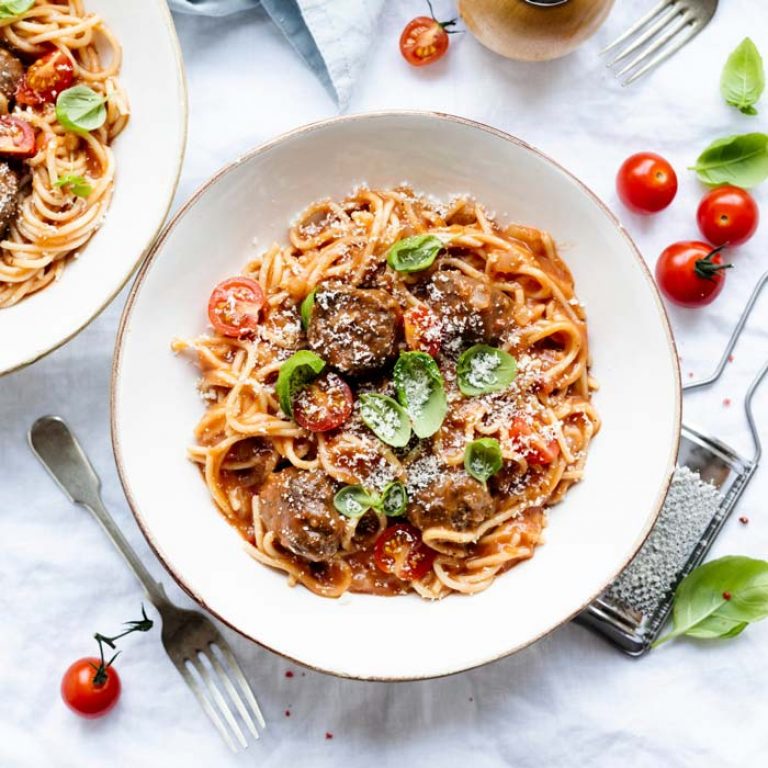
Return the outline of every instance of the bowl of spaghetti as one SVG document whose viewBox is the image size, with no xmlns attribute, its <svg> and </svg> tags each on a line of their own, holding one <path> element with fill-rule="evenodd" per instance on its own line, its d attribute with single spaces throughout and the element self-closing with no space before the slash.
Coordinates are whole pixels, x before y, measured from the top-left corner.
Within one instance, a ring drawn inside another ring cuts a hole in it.
<svg viewBox="0 0 768 768">
<path fill-rule="evenodd" d="M 113 443 L 123 485 L 143 533 L 177 581 L 202 604 L 242 634 L 292 659 L 334 674 L 369 679 L 418 679 L 461 671 L 517 651 L 571 619 L 605 588 L 637 551 L 658 514 L 676 457 L 680 412 L 678 360 L 663 307 L 641 256 L 618 222 L 592 193 L 559 165 L 516 138 L 471 121 L 440 114 L 407 112 L 353 116 L 307 126 L 264 145 L 222 170 L 196 193 L 166 228 L 140 273 L 122 318 L 113 372 Z M 395 650 L 392 637 L 420 638 Z"/>
<path fill-rule="evenodd" d="M 171 203 L 180 170 L 186 134 L 186 100 L 180 54 L 170 15 L 164 0 L 144 0 L 128 4 L 110 0 L 19 0 L 2 4 L 0 16 L 0 337 L 0 375 L 30 363 L 71 338 L 102 310 L 126 282 L 160 228 Z"/>
</svg>

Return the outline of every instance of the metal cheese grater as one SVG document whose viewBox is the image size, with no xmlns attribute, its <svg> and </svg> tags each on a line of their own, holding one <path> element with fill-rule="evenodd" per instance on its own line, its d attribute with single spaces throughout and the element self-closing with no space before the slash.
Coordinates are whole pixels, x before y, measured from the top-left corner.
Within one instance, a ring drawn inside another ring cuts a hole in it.
<svg viewBox="0 0 768 768">
<path fill-rule="evenodd" d="M 646 652 L 661 632 L 671 612 L 674 592 L 680 581 L 702 562 L 756 470 L 761 454 L 761 445 L 752 411 L 753 395 L 768 371 L 767 362 L 752 382 L 745 395 L 744 408 L 754 446 L 753 456 L 747 459 L 716 438 L 684 425 L 682 429 L 678 463 L 663 508 L 651 533 L 636 557 L 612 585 L 577 618 L 578 622 L 602 634 L 629 655 L 638 656 Z M 709 377 L 683 385 L 685 391 L 708 386 L 719 379 L 760 293 L 768 280 L 768 272 L 759 280 L 731 336 L 715 371 Z"/>
</svg>

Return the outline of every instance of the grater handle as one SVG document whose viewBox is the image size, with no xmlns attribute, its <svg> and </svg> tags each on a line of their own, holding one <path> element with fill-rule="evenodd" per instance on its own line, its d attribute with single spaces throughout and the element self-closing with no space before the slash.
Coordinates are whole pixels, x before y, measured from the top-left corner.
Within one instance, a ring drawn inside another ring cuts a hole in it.
<svg viewBox="0 0 768 768">
<path fill-rule="evenodd" d="M 755 392 L 768 372 L 768 360 L 753 380 L 746 394 L 745 399 L 744 407 L 754 446 L 753 464 L 757 465 L 761 457 L 762 451 L 762 446 L 752 410 L 752 404 L 753 396 Z"/>
<path fill-rule="evenodd" d="M 721 358 L 714 372 L 707 377 L 684 384 L 681 389 L 687 391 L 707 386 L 717 381 L 723 372 L 730 356 L 741 334 L 755 304 L 768 279 L 768 271 L 759 278 L 759 279 L 731 335 Z M 757 454 L 758 458 L 761 450 L 755 427 L 751 415 L 751 410 L 748 406 L 747 415 L 754 440 L 756 445 Z M 765 373 L 763 370 L 755 380 L 751 392 L 757 386 Z M 748 399 L 752 398 L 750 393 Z"/>
</svg>

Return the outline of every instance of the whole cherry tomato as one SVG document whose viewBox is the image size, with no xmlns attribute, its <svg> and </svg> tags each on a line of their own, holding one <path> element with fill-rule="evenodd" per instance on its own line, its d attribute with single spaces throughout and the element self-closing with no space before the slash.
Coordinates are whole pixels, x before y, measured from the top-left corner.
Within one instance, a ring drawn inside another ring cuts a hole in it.
<svg viewBox="0 0 768 768">
<path fill-rule="evenodd" d="M 727 244 L 733 246 L 742 244 L 752 237 L 756 230 L 759 222 L 759 209 L 753 197 L 745 190 L 734 186 L 726 185 L 714 189 L 707 193 L 700 203 L 697 214 L 698 225 L 702 233 L 707 240 L 717 246 Z"/>
<path fill-rule="evenodd" d="M 733 265 L 723 263 L 721 254 L 722 246 L 712 249 L 709 244 L 698 241 L 683 241 L 671 245 L 662 252 L 656 266 L 656 277 L 659 288 L 670 301 L 683 307 L 698 307 L 711 303 L 723 289 L 725 281 L 725 270 Z"/>
<path fill-rule="evenodd" d="M 101 659 L 94 657 L 86 657 L 76 661 L 66 670 L 61 683 L 61 695 L 67 706 L 80 716 L 87 718 L 96 718 L 107 714 L 116 704 L 121 692 L 121 683 L 117 671 L 110 665 L 100 671 Z"/>
<path fill-rule="evenodd" d="M 626 207 L 637 213 L 648 214 L 657 212 L 667 207 L 675 197 L 678 186 L 677 177 L 673 168 L 663 157 L 653 153 L 646 152 L 632 155 L 624 161 L 617 175 L 616 184 L 618 195 Z"/>
<path fill-rule="evenodd" d="M 259 283 L 249 277 L 234 277 L 223 281 L 215 287 L 209 300 L 208 309 L 209 319 L 215 330 L 223 335 L 236 338 L 245 332 L 251 331 L 257 327 L 259 320 L 259 314 L 265 302 L 265 296 Z"/>
</svg>

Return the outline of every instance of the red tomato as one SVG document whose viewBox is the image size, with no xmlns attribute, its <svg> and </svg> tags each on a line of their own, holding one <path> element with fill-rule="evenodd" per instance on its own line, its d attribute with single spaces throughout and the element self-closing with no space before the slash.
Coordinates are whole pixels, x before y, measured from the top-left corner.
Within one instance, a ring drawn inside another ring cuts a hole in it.
<svg viewBox="0 0 768 768">
<path fill-rule="evenodd" d="M 684 241 L 673 244 L 663 251 L 656 265 L 656 280 L 661 291 L 673 303 L 686 307 L 696 307 L 710 304 L 723 289 L 725 281 L 725 269 L 730 268 L 731 264 L 724 264 L 720 253 L 722 246 L 713 250 L 709 244 L 698 241 Z"/>
<path fill-rule="evenodd" d="M 232 277 L 218 284 L 211 294 L 208 305 L 208 313 L 209 319 L 215 330 L 223 335 L 231 337 L 237 337 L 257 327 L 259 320 L 259 314 L 265 302 L 265 297 L 262 289 L 258 282 L 246 277 Z"/>
<path fill-rule="evenodd" d="M 449 44 L 449 32 L 447 28 L 456 24 L 456 19 L 445 22 L 439 22 L 433 17 L 421 16 L 411 20 L 404 29 L 401 35 L 399 43 L 401 53 L 407 62 L 412 65 L 418 67 L 427 65 L 441 58 L 447 51 Z"/>
<path fill-rule="evenodd" d="M 61 694 L 64 701 L 70 709 L 79 715 L 88 718 L 96 718 L 107 714 L 116 704 L 121 691 L 121 683 L 117 672 L 111 665 L 104 670 L 105 680 L 102 682 L 95 682 L 96 671 L 100 663 L 100 659 L 95 657 L 87 657 L 74 662 L 66 671 L 62 679 L 61 688 Z"/>
<path fill-rule="evenodd" d="M 378 568 L 385 573 L 392 574 L 403 580 L 416 580 L 428 573 L 432 566 L 436 553 L 423 542 L 419 529 L 407 523 L 399 523 L 387 528 L 378 538 L 374 547 L 374 559 Z"/>
<path fill-rule="evenodd" d="M 676 173 L 670 164 L 662 157 L 653 153 L 638 153 L 630 157 L 622 164 L 617 175 L 616 184 L 618 194 L 625 206 L 637 213 L 648 214 L 657 212 L 667 207 L 675 197 L 678 186 Z"/>
<path fill-rule="evenodd" d="M 410 349 L 425 352 L 433 357 L 439 354 L 441 347 L 441 326 L 439 318 L 432 310 L 425 306 L 415 306 L 406 311 L 403 318 L 405 338 L 407 344 Z"/>
<path fill-rule="evenodd" d="M 717 246 L 728 244 L 732 246 L 739 245 L 750 239 L 755 232 L 759 222 L 759 210 L 755 201 L 747 191 L 738 187 L 725 185 L 712 190 L 703 198 L 698 208 L 697 219 L 700 230 L 707 240 Z"/>
<path fill-rule="evenodd" d="M 23 158 L 28 158 L 37 154 L 34 130 L 27 121 L 10 115 L 1 115 L 0 120 L 0 156 L 9 156 Z"/>
<path fill-rule="evenodd" d="M 518 449 L 523 455 L 528 463 L 534 465 L 548 465 L 555 461 L 560 453 L 560 446 L 556 439 L 545 440 L 535 433 L 533 427 L 521 417 L 515 417 L 510 428 L 510 434 Z"/>
<path fill-rule="evenodd" d="M 348 419 L 352 411 L 353 403 L 353 397 L 350 387 L 337 373 L 329 372 L 316 379 L 300 390 L 293 402 L 293 417 L 296 423 L 302 427 L 312 432 L 324 432 L 338 427 Z"/>
<path fill-rule="evenodd" d="M 16 100 L 20 105 L 36 107 L 54 102 L 60 92 L 70 87 L 74 80 L 74 67 L 71 61 L 65 54 L 58 50 L 54 50 L 36 61 L 31 65 L 17 87 L 16 94 Z"/>
</svg>

